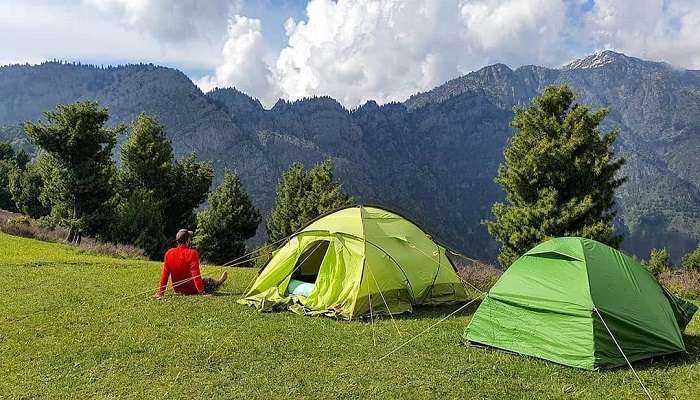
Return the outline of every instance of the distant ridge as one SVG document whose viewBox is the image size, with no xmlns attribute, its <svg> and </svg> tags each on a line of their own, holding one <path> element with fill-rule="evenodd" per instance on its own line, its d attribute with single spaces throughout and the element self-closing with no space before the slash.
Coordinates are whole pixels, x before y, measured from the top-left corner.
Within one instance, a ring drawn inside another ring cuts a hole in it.
<svg viewBox="0 0 700 400">
<path fill-rule="evenodd" d="M 512 106 L 523 106 L 549 84 L 569 84 L 577 91 L 580 103 L 611 109 L 604 128 L 620 127 L 617 151 L 629 161 L 623 170 L 630 180 L 619 190 L 619 227 L 629 235 L 624 248 L 646 258 L 650 247 L 668 247 L 676 259 L 696 244 L 700 235 L 700 165 L 696 159 L 700 144 L 700 72 L 674 68 L 666 63 L 647 61 L 611 51 L 603 51 L 574 61 L 558 69 L 529 65 L 513 69 L 503 64 L 495 64 L 451 80 L 427 92 L 415 94 L 402 103 L 380 104 L 370 101 L 350 111 L 327 95 L 289 102 L 281 99 L 269 111 L 257 100 L 234 88 L 220 88 L 204 94 L 179 70 L 147 64 L 101 67 L 59 62 L 0 67 L 0 136 L 24 146 L 19 124 L 24 120 L 41 118 L 43 112 L 65 102 L 90 98 L 109 108 L 114 122 L 130 122 L 141 111 L 155 115 L 165 124 L 178 156 L 195 151 L 200 157 L 212 160 L 219 176 L 224 169 L 238 169 L 256 204 L 266 213 L 273 204 L 275 186 L 282 172 L 295 160 L 309 165 L 331 156 L 347 190 L 361 201 L 383 204 L 408 215 L 451 246 L 477 257 L 493 260 L 497 248 L 479 222 L 490 216 L 490 205 L 504 196 L 492 180 L 511 132 Z"/>
</svg>

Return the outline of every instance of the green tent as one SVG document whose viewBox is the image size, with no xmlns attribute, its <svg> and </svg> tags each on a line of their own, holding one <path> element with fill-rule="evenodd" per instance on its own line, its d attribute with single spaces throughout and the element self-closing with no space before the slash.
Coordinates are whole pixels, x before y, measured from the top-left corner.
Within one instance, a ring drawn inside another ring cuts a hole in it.
<svg viewBox="0 0 700 400">
<path fill-rule="evenodd" d="M 465 331 L 464 338 L 468 341 L 541 358 L 574 367 L 593 369 L 615 367 L 627 363 L 611 336 L 615 338 L 630 362 L 654 356 L 685 351 L 682 332 L 698 308 L 665 290 L 639 262 L 615 249 L 593 240 L 574 237 L 564 237 L 547 241 L 530 250 L 507 269 L 483 300 Z"/>
<path fill-rule="evenodd" d="M 288 309 L 301 314 L 321 314 L 350 320 L 368 314 L 394 314 L 413 311 L 413 305 L 435 305 L 466 301 L 467 296 L 463 285 L 446 253 L 446 248 L 433 241 L 431 237 L 413 223 L 395 212 L 373 206 L 351 206 L 319 218 L 291 237 L 286 244 L 277 250 L 240 303 L 250 305 L 262 310 Z M 305 286 L 305 291 L 295 292 Z"/>
</svg>

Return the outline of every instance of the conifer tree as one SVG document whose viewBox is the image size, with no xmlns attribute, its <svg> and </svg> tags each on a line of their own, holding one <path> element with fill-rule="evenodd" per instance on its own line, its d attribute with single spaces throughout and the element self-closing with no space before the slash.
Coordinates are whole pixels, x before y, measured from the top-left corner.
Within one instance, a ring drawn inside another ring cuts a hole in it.
<svg viewBox="0 0 700 400">
<path fill-rule="evenodd" d="M 21 171 L 25 170 L 31 159 L 30 157 L 24 149 L 20 149 L 20 151 L 16 153 L 15 158 L 15 163 L 18 169 Z"/>
<path fill-rule="evenodd" d="M 15 159 L 15 152 L 11 144 L 7 142 L 3 141 L 0 141 L 0 161 L 4 160 L 7 161 L 11 161 Z"/>
<path fill-rule="evenodd" d="M 204 259 L 211 263 L 222 264 L 237 258 L 245 254 L 246 246 L 246 240 L 254 236 L 261 220 L 260 213 L 252 204 L 248 195 L 242 185 L 238 174 L 225 171 L 222 184 L 208 196 L 208 208 L 197 215 L 197 227 L 194 240 L 195 245 Z"/>
<path fill-rule="evenodd" d="M 154 260 L 163 256 L 168 240 L 164 233 L 163 208 L 164 200 L 156 195 L 155 191 L 141 187 L 137 187 L 121 195 L 116 203 L 116 217 L 112 229 L 112 239 L 121 242 L 133 244 L 144 250 L 145 254 Z"/>
<path fill-rule="evenodd" d="M 29 165 L 23 170 L 18 170 L 10 176 L 9 185 L 9 189 L 13 200 L 19 211 L 33 218 L 39 218 L 48 215 L 51 211 L 49 206 L 41 201 L 41 195 L 44 184 L 40 171 L 45 156 L 40 156 L 36 161 Z"/>
<path fill-rule="evenodd" d="M 109 117 L 107 109 L 98 107 L 97 102 L 83 101 L 70 104 L 58 105 L 54 111 L 45 112 L 47 122 L 24 122 L 23 128 L 31 142 L 45 153 L 47 160 L 41 169 L 44 186 L 42 197 L 52 205 L 52 217 L 61 224 L 69 227 L 68 241 L 79 244 L 83 230 L 90 234 L 97 235 L 105 233 L 106 222 L 110 217 L 111 209 L 104 206 L 114 195 L 114 187 L 115 165 L 111 158 L 112 150 L 116 143 L 116 136 L 124 130 L 121 125 L 111 129 L 105 126 Z"/>
<path fill-rule="evenodd" d="M 563 236 L 579 236 L 594 239 L 615 247 L 619 246 L 623 237 L 616 235 L 612 221 L 614 216 L 614 191 L 626 180 L 616 176 L 625 160 L 615 157 L 612 146 L 618 135 L 616 128 L 602 135 L 598 127 L 608 113 L 606 109 L 593 111 L 588 107 L 574 103 L 575 95 L 568 86 L 549 86 L 542 95 L 534 98 L 528 107 L 514 109 L 515 115 L 512 125 L 516 131 L 504 153 L 505 161 L 499 166 L 496 181 L 506 192 L 506 203 L 495 203 L 492 208 L 495 219 L 485 223 L 491 235 L 495 237 L 500 246 L 499 262 L 505 268 L 532 247 L 549 238 Z"/>
<path fill-rule="evenodd" d="M 153 117 L 141 112 L 134 121 L 131 131 L 121 149 L 120 159 L 122 167 L 119 172 L 122 187 L 127 190 L 131 188 L 147 188 L 154 191 L 161 198 L 168 195 L 174 159 L 172 146 L 167 139 L 164 126 Z"/>
<path fill-rule="evenodd" d="M 143 113 L 135 119 L 128 137 L 121 150 L 121 167 L 118 174 L 119 189 L 115 207 L 117 214 L 112 233 L 115 241 L 134 244 L 142 248 L 148 256 L 155 259 L 161 257 L 177 230 L 181 228 L 193 228 L 195 223 L 194 210 L 205 198 L 213 177 L 213 170 L 210 163 L 199 162 L 193 154 L 180 161 L 175 160 L 171 144 L 167 138 L 164 126 L 153 117 Z"/>
<path fill-rule="evenodd" d="M 266 226 L 269 242 L 273 243 L 294 233 L 320 215 L 353 203 L 353 199 L 344 192 L 340 183 L 333 175 L 333 161 L 329 159 L 313 167 L 307 174 L 302 163 L 294 162 L 283 175 L 278 183 L 276 204 L 267 220 Z"/>
<path fill-rule="evenodd" d="M 13 199 L 11 189 L 13 178 L 25 167 L 27 160 L 25 159 L 27 155 L 23 150 L 17 155 L 9 142 L 0 141 L 0 209 L 12 211 L 19 211 Z"/>
<path fill-rule="evenodd" d="M 204 202 L 211 186 L 214 174 L 212 163 L 199 161 L 194 153 L 182 159 L 175 161 L 170 182 L 171 192 L 168 198 L 168 205 L 165 211 L 165 232 L 168 237 L 174 237 L 177 230 L 184 227 L 195 228 L 196 222 L 195 209 Z"/>
<path fill-rule="evenodd" d="M 0 209 L 4 209 L 10 211 L 16 211 L 15 203 L 13 201 L 10 189 L 11 176 L 17 171 L 14 162 L 2 159 L 0 159 Z"/>
</svg>

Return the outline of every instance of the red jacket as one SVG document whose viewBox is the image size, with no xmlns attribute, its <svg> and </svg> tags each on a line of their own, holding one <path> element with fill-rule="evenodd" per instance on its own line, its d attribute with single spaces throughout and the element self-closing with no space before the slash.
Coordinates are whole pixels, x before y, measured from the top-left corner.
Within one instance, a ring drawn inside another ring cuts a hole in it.
<svg viewBox="0 0 700 400">
<path fill-rule="evenodd" d="M 166 288 L 169 278 L 172 277 L 172 285 L 175 292 L 181 294 L 200 294 L 204 293 L 204 288 L 201 277 L 198 252 L 184 244 L 181 244 L 176 247 L 170 249 L 165 253 L 163 266 L 160 278 L 158 293 L 162 295 Z"/>
</svg>

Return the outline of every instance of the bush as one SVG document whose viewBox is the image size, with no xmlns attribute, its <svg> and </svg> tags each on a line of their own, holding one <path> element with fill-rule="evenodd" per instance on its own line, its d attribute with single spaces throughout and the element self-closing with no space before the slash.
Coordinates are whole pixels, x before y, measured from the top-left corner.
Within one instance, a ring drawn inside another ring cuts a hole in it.
<svg viewBox="0 0 700 400">
<path fill-rule="evenodd" d="M 670 255 L 666 249 L 655 249 L 657 248 L 651 250 L 650 257 L 644 264 L 648 271 L 658 278 L 664 272 L 674 269 L 670 261 Z"/>
<path fill-rule="evenodd" d="M 52 227 L 41 221 L 34 220 L 24 215 L 2 211 L 0 214 L 0 231 L 10 235 L 50 242 L 63 243 L 68 234 L 68 229 L 60 227 Z M 146 259 L 145 252 L 136 246 L 98 242 L 95 238 L 84 237 L 78 247 L 79 251 L 101 255 L 114 256 L 122 258 L 127 258 Z"/>
<path fill-rule="evenodd" d="M 695 250 L 685 255 L 682 259 L 682 264 L 683 268 L 687 270 L 700 271 L 700 245 Z"/>
<path fill-rule="evenodd" d="M 700 300 L 700 270 L 678 270 L 674 271 L 666 271 L 659 276 L 659 282 L 666 288 L 677 295 L 684 298 L 694 300 Z"/>
<path fill-rule="evenodd" d="M 452 259 L 453 262 L 461 279 L 468 283 L 466 286 L 472 285 L 482 291 L 487 291 L 494 285 L 501 275 L 502 271 L 494 266 L 486 263 L 475 260 L 468 260 L 459 258 L 461 259 Z"/>
<path fill-rule="evenodd" d="M 24 215 L 20 215 L 15 217 L 8 220 L 8 224 L 16 224 L 29 225 L 31 221 L 32 220 L 28 217 Z"/>
</svg>

